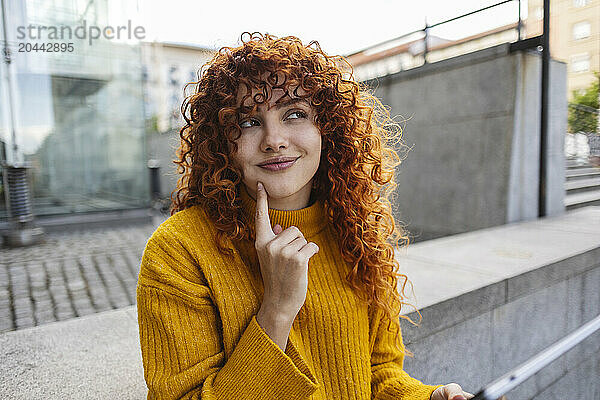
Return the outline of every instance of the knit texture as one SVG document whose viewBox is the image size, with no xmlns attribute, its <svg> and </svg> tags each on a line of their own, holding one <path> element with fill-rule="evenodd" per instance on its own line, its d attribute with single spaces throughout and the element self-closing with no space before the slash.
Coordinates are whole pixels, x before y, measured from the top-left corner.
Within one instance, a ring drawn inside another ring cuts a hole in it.
<svg viewBox="0 0 600 400">
<path fill-rule="evenodd" d="M 176 213 L 159 226 L 147 242 L 142 258 L 137 289 L 138 322 L 145 379 L 148 387 L 148 399 L 311 399 L 315 400 L 336 399 L 427 400 L 436 386 L 425 385 L 409 376 L 403 369 L 402 339 L 399 332 L 387 332 L 393 325 L 381 310 L 368 306 L 357 297 L 344 278 L 351 267 L 342 258 L 334 232 L 328 225 L 322 202 L 318 201 L 303 209 L 288 211 L 269 209 L 272 227 L 278 223 L 284 228 L 297 225 L 307 240 L 316 243 L 321 250 L 309 260 L 309 280 L 306 301 L 293 323 L 285 351 L 281 350 L 255 320 L 263 298 L 263 284 L 254 243 L 243 241 L 231 243 L 235 256 L 233 263 L 218 252 L 214 239 L 215 228 L 202 208 L 195 206 Z M 256 203 L 243 188 L 242 203 L 253 227 Z"/>
</svg>

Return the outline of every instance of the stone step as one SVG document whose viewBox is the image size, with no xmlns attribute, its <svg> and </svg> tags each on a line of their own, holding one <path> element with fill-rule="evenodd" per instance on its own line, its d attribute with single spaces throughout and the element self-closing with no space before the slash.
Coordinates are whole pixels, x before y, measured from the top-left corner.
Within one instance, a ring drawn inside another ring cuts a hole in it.
<svg viewBox="0 0 600 400">
<path fill-rule="evenodd" d="M 586 160 L 570 159 L 566 159 L 565 164 L 566 168 L 580 168 L 593 167 L 593 166 L 590 162 Z"/>
<path fill-rule="evenodd" d="M 567 194 L 565 197 L 564 203 L 566 207 L 571 207 L 571 206 L 594 202 L 596 201 L 600 201 L 600 190 L 596 190 L 592 191 L 588 191 L 580 193 L 571 194 Z"/>
<path fill-rule="evenodd" d="M 591 188 L 597 187 L 597 189 L 600 189 L 600 173 L 597 177 L 584 179 L 573 180 L 565 182 L 565 190 L 570 191 L 574 193 L 573 191 L 580 189 L 584 189 L 588 190 Z"/>
<path fill-rule="evenodd" d="M 600 176 L 600 168 L 594 168 L 596 167 L 592 168 L 585 168 L 571 169 L 567 169 L 565 174 L 567 178 L 576 177 L 583 177 Z"/>
</svg>

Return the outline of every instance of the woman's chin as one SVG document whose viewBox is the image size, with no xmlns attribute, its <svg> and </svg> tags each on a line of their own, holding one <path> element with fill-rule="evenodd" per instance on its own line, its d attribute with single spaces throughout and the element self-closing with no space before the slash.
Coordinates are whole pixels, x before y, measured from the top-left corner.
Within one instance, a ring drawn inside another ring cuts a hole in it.
<svg viewBox="0 0 600 400">
<path fill-rule="evenodd" d="M 269 198 L 276 199 L 281 199 L 286 198 L 292 195 L 298 191 L 298 190 L 294 191 L 294 190 L 279 188 L 281 187 L 276 187 L 277 185 L 276 183 L 272 185 L 265 184 L 265 187 L 267 191 Z"/>
</svg>

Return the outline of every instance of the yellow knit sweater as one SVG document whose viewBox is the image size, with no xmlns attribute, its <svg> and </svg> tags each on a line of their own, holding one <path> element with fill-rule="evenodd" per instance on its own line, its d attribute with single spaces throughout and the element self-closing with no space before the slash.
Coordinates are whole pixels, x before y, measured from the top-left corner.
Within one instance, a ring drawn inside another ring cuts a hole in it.
<svg viewBox="0 0 600 400">
<path fill-rule="evenodd" d="M 379 309 L 367 306 L 357 298 L 344 278 L 350 267 L 342 258 L 333 230 L 329 226 L 320 201 L 300 210 L 286 211 L 269 209 L 272 226 L 278 223 L 285 229 L 292 225 L 297 226 L 308 240 L 318 244 L 320 251 L 310 259 L 308 291 L 305 303 L 292 325 L 285 351 L 281 350 L 262 329 L 255 318 L 262 301 L 263 285 L 254 244 L 247 241 L 233 243 L 236 258 L 232 263 L 219 253 L 213 240 L 215 229 L 205 212 L 198 205 L 179 212 L 160 225 L 147 242 L 142 259 L 137 289 L 138 322 L 145 379 L 149 390 L 147 399 L 265 399 L 310 399 L 314 400 L 361 399 L 396 399 L 427 400 L 436 386 L 425 385 L 403 372 L 403 355 L 397 348 L 402 345 L 401 336 L 387 331 L 390 322 Z M 242 189 L 242 204 L 253 225 L 256 202 Z"/>
</svg>

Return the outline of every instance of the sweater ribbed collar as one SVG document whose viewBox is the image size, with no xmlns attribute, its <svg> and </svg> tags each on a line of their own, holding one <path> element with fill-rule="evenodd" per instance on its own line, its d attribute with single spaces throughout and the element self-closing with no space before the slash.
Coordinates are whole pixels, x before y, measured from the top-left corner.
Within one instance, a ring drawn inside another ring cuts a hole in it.
<svg viewBox="0 0 600 400">
<path fill-rule="evenodd" d="M 325 228 L 327 224 L 327 220 L 324 209 L 323 204 L 321 200 L 316 200 L 312 205 L 298 210 L 280 210 L 269 208 L 269 215 L 272 228 L 278 223 L 284 230 L 291 226 L 298 227 L 304 236 L 310 236 L 319 232 Z M 241 184 L 240 197 L 242 206 L 244 211 L 248 217 L 249 223 L 253 228 L 255 224 L 256 200 L 249 195 L 244 184 Z"/>
</svg>

